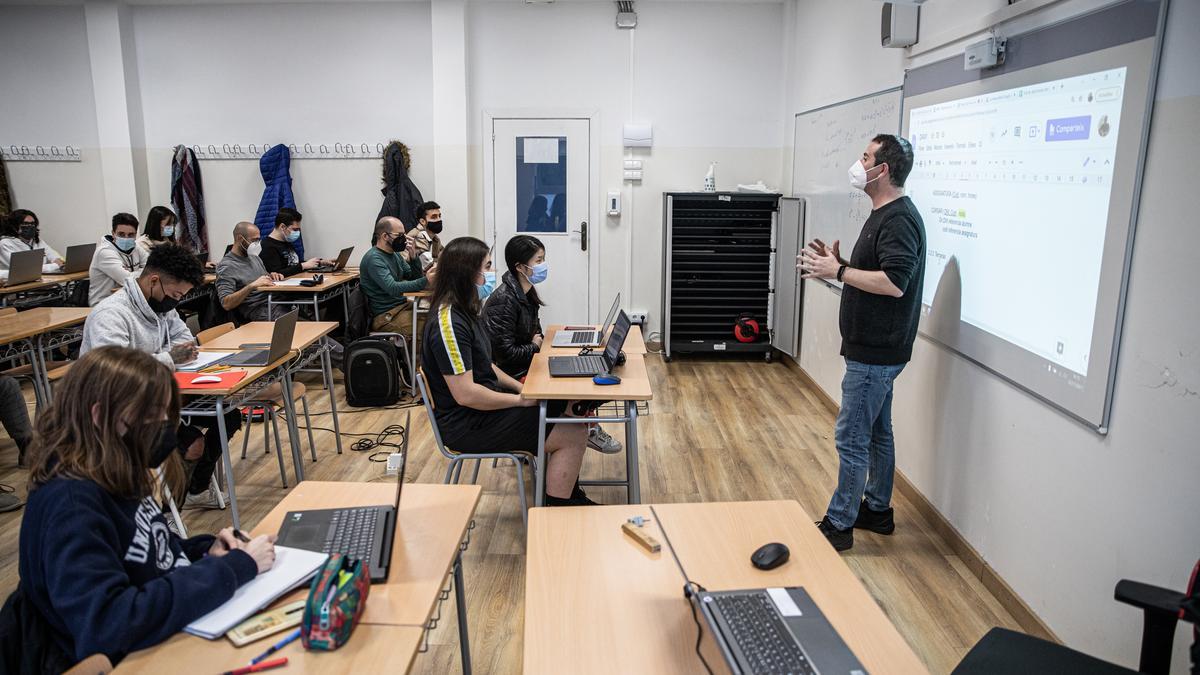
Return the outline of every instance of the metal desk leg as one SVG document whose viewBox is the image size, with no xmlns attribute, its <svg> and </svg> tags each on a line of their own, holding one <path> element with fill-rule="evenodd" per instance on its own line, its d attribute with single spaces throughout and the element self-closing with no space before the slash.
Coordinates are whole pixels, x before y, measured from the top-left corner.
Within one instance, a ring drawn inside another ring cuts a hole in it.
<svg viewBox="0 0 1200 675">
<path fill-rule="evenodd" d="M 29 356 L 35 393 L 39 403 L 50 404 L 51 400 L 50 384 L 48 378 L 48 369 L 45 362 L 43 348 L 43 336 L 39 335 L 30 342 Z"/>
<path fill-rule="evenodd" d="M 409 348 L 410 374 L 410 394 L 414 399 L 416 396 L 416 367 L 417 335 L 419 299 L 414 297 L 411 301 L 413 303 L 412 310 L 412 330 Z"/>
<path fill-rule="evenodd" d="M 628 483 L 627 490 L 627 500 L 629 504 L 640 504 L 640 486 L 637 423 L 638 415 L 637 401 L 626 401 L 626 414 L 628 418 L 626 425 L 626 450 L 627 471 L 626 475 Z"/>
<path fill-rule="evenodd" d="M 322 355 L 322 366 L 324 373 L 324 379 L 326 388 L 328 393 L 335 434 L 336 445 L 338 455 L 342 454 L 342 441 L 340 431 L 340 425 L 336 402 L 336 390 L 334 386 L 334 382 L 331 364 L 331 353 L 327 348 Z"/>
<path fill-rule="evenodd" d="M 221 442 L 222 460 L 226 477 L 228 498 L 232 516 L 233 525 L 236 530 L 241 528 L 236 495 L 235 479 L 230 454 L 227 431 L 224 418 L 225 410 L 224 398 L 218 397 L 215 405 L 216 421 Z"/>
<path fill-rule="evenodd" d="M 539 402 L 539 418 L 537 448 L 534 503 L 537 508 L 544 506 L 545 499 L 546 467 L 545 436 L 548 401 L 543 400 Z"/>
<path fill-rule="evenodd" d="M 466 590 L 463 582 L 462 555 L 460 551 L 456 557 L 454 568 L 454 579 L 460 647 L 462 663 L 462 671 L 464 675 L 470 675 L 472 671 L 468 631 L 468 623 L 466 611 Z"/>
<path fill-rule="evenodd" d="M 282 370 L 283 403 L 287 417 L 287 423 L 294 467 L 297 483 L 304 481 L 304 472 L 295 402 L 292 395 L 293 387 L 292 375 L 287 371 L 285 366 Z"/>
<path fill-rule="evenodd" d="M 314 312 L 314 321 L 320 321 L 319 310 L 318 294 L 314 293 L 312 297 L 312 304 Z"/>
</svg>

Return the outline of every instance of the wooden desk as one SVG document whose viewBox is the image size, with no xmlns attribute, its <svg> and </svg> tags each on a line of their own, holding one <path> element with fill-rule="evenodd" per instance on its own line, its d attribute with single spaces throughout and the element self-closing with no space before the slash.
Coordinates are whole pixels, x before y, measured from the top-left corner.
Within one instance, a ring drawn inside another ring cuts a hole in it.
<svg viewBox="0 0 1200 675">
<path fill-rule="evenodd" d="M 418 333 L 418 314 L 424 313 L 428 314 L 429 306 L 421 307 L 422 301 L 431 297 L 432 292 L 427 290 L 404 293 L 404 297 L 413 303 L 412 320 L 412 339 L 409 351 L 410 381 L 410 395 L 416 398 L 416 377 L 417 369 L 416 358 L 418 341 L 421 337 Z"/>
<path fill-rule="evenodd" d="M 82 326 L 90 312 L 90 308 L 68 307 L 36 307 L 4 317 L 0 324 L 0 345 L 14 345 L 6 355 L 13 358 L 28 356 L 32 370 L 35 394 L 39 404 L 49 403 L 52 396 L 45 355 L 48 350 L 81 340 Z M 55 338 L 50 334 L 69 328 L 75 329 Z"/>
<path fill-rule="evenodd" d="M 39 280 L 13 286 L 0 286 L 0 306 L 6 306 L 16 296 L 22 293 L 44 289 L 56 286 L 62 286 L 89 278 L 89 272 L 85 271 L 66 274 L 43 274 Z"/>
<path fill-rule="evenodd" d="M 346 647 L 330 653 L 305 653 L 298 641 L 279 653 L 319 672 L 393 673 L 407 671 L 436 607 L 448 575 L 453 573 L 458 606 L 460 637 L 466 672 L 470 672 L 469 650 L 460 551 L 483 488 L 475 485 L 406 484 L 403 489 L 397 531 L 388 581 L 373 585 L 363 618 Z M 135 653 L 125 660 L 117 672 L 150 673 L 177 671 L 181 663 L 202 663 L 204 672 L 215 672 L 231 664 L 242 665 L 274 643 L 269 638 L 238 649 L 224 639 L 210 641 L 181 633 L 162 645 Z M 287 512 L 297 510 L 389 504 L 394 500 L 395 482 L 350 483 L 305 481 L 296 486 L 253 530 L 254 535 L 277 532 Z M 307 587 L 280 598 L 277 605 L 306 597 Z M 289 662 L 289 672 L 297 662 Z"/>
<path fill-rule="evenodd" d="M 268 316 L 274 316 L 272 312 L 273 305 L 312 305 L 314 319 L 319 320 L 319 304 L 341 296 L 343 303 L 344 317 L 349 315 L 347 296 L 350 283 L 359 280 L 359 273 L 357 269 L 346 268 L 338 272 L 324 273 L 324 280 L 321 284 L 309 287 L 301 286 L 270 286 L 262 288 L 261 292 L 268 293 Z M 312 279 L 316 273 L 310 271 L 293 275 L 287 279 Z"/>
<path fill-rule="evenodd" d="M 206 350 L 237 350 L 241 344 L 262 343 L 269 344 L 274 330 L 274 321 L 251 322 L 210 341 L 200 348 Z M 291 349 L 302 355 L 315 343 L 325 338 L 339 326 L 336 322 L 297 321 Z M 342 444 L 329 349 L 322 347 L 320 355 L 324 386 L 330 393 L 330 403 L 335 433 L 337 453 L 342 454 Z M 304 481 L 303 464 L 299 457 L 299 430 L 293 401 L 290 396 L 284 396 L 284 405 L 287 412 L 286 421 L 292 446 L 298 481 Z M 311 355 L 307 358 L 300 358 L 285 370 L 284 391 L 291 391 L 293 375 L 312 361 Z"/>
<path fill-rule="evenodd" d="M 623 379 L 619 385 L 597 385 L 588 377 L 551 377 L 549 373 L 549 352 L 535 354 L 521 391 L 521 398 L 539 400 L 539 424 L 535 494 L 535 506 L 543 506 L 545 494 L 545 431 L 547 423 L 562 424 L 588 424 L 594 422 L 609 422 L 625 424 L 626 477 L 622 479 L 609 479 L 580 481 L 580 485 L 626 486 L 628 502 L 632 504 L 640 503 L 639 452 L 637 428 L 638 402 L 652 400 L 652 392 L 643 355 L 633 354 L 627 355 L 626 363 L 612 371 Z M 580 418 L 576 417 L 547 418 L 547 405 L 549 400 L 563 400 L 618 401 L 624 403 L 624 414 Z"/>
<path fill-rule="evenodd" d="M 545 338 L 539 352 L 557 355 L 568 355 L 577 354 L 580 348 L 576 347 L 552 347 L 554 336 L 564 327 L 560 325 L 552 325 L 545 329 Z M 647 349 L 640 326 L 631 326 L 622 349 L 627 355 L 634 354 L 647 354 Z M 605 339 L 611 334 L 612 328 L 610 327 Z M 592 325 L 593 328 L 598 328 L 598 325 Z"/>
<path fill-rule="evenodd" d="M 649 522 L 645 528 L 664 545 L 661 552 L 650 554 L 619 529 L 629 516 L 652 516 L 647 506 L 609 506 L 578 508 L 534 509 L 530 512 L 527 549 L 524 656 L 524 673 L 558 673 L 568 669 L 577 673 L 695 673 L 704 671 L 694 651 L 697 630 L 682 590 L 684 582 L 658 526 L 663 524 L 690 579 L 712 591 L 802 585 L 870 673 L 927 673 L 924 666 L 865 589 L 795 501 L 655 505 L 662 523 Z M 750 565 L 749 557 L 763 542 L 780 541 L 792 550 L 789 562 L 771 571 L 760 571 Z M 703 617 L 702 651 L 715 672 L 728 672 Z"/>
</svg>

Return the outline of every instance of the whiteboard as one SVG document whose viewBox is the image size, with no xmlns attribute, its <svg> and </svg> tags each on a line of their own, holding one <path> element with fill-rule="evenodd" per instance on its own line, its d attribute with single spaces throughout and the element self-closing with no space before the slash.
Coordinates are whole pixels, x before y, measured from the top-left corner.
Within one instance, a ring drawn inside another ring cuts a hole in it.
<svg viewBox="0 0 1200 675">
<path fill-rule="evenodd" d="M 899 133 L 901 122 L 901 87 L 883 91 L 801 113 L 796 115 L 792 194 L 807 199 L 805 237 L 810 240 L 818 238 L 830 245 L 840 239 L 842 256 L 848 258 L 863 224 L 872 210 L 870 200 L 865 193 L 848 185 L 847 169 L 861 154 L 870 140 L 879 133 Z M 840 282 L 830 281 L 835 285 L 840 286 Z"/>
</svg>

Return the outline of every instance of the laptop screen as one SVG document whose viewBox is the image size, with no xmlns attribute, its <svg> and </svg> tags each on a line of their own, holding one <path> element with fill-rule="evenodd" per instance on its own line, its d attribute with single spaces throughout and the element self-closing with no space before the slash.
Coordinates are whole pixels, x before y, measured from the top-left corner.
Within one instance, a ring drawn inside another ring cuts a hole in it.
<svg viewBox="0 0 1200 675">
<path fill-rule="evenodd" d="M 631 325 L 630 319 L 622 309 L 618 315 L 617 319 L 605 348 L 604 355 L 610 364 L 616 363 L 626 337 Z"/>
<path fill-rule="evenodd" d="M 619 308 L 621 296 L 619 292 L 618 292 L 611 307 L 609 312 L 606 317 L 604 322 L 600 327 L 600 339 L 603 339 L 605 334 L 613 321 L 616 314 Z"/>
</svg>

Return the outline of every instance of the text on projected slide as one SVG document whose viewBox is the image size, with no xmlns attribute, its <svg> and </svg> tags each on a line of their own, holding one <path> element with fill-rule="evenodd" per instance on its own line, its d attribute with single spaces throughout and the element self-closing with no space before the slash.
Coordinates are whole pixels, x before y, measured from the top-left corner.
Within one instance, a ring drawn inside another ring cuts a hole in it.
<svg viewBox="0 0 1200 675">
<path fill-rule="evenodd" d="M 911 109 L 909 131 L 916 160 L 906 190 L 921 212 L 927 228 L 928 250 L 923 302 L 931 306 L 945 266 L 953 255 L 961 273 L 961 320 L 1085 377 L 1087 373 L 1101 268 L 1126 69 L 1119 68 Z"/>
</svg>

